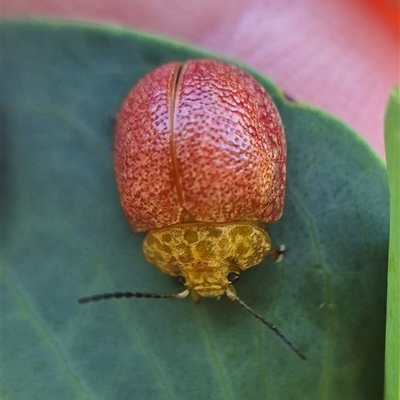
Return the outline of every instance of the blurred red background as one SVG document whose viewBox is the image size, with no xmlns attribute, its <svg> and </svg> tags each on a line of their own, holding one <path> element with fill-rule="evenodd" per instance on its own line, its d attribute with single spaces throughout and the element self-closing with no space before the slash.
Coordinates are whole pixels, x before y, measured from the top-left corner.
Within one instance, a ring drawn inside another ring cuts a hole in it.
<svg viewBox="0 0 400 400">
<path fill-rule="evenodd" d="M 154 33 L 174 38 L 241 61 L 270 77 L 290 95 L 300 101 L 312 103 L 345 121 L 363 136 L 384 159 L 383 130 L 383 119 L 386 102 L 391 86 L 400 82 L 400 71 L 399 0 L 165 0 L 154 1 L 144 0 L 101 0 L 86 2 L 75 0 L 2 0 L 2 18 L 20 17 L 52 18 L 113 24 Z"/>
</svg>

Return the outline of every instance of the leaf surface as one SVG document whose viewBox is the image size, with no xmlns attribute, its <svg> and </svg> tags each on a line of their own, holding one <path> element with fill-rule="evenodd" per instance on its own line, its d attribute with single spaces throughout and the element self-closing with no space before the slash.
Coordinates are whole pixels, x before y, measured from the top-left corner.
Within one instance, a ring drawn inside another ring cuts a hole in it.
<svg viewBox="0 0 400 400">
<path fill-rule="evenodd" d="M 3 399 L 168 399 L 369 400 L 382 398 L 388 232 L 388 188 L 386 171 L 381 161 L 350 128 L 325 113 L 310 106 L 289 101 L 267 78 L 254 74 L 275 99 L 285 125 L 288 145 L 288 183 L 284 217 L 268 228 L 274 244 L 284 243 L 289 251 L 280 265 L 268 260 L 244 273 L 236 288 L 241 298 L 285 333 L 309 359 L 301 361 L 273 333 L 231 301 L 206 299 L 199 304 L 187 300 L 121 300 L 78 306 L 76 299 L 85 295 L 122 290 L 170 293 L 180 290 L 171 280 L 145 261 L 141 248 L 144 235 L 133 236 L 121 210 L 113 176 L 111 152 L 113 119 L 126 92 L 144 73 L 166 61 L 213 56 L 200 50 L 160 38 L 115 28 L 55 22 L 9 21 L 2 25 L 2 152 L 1 159 L 2 275 Z"/>
<path fill-rule="evenodd" d="M 391 91 L 387 106 L 385 118 L 385 145 L 388 175 L 390 198 L 390 232 L 388 272 L 387 305 L 386 340 L 385 353 L 385 400 L 398 400 L 400 397 L 400 297 L 399 293 L 400 283 L 400 185 L 399 177 L 400 167 L 400 86 L 395 86 Z"/>
</svg>

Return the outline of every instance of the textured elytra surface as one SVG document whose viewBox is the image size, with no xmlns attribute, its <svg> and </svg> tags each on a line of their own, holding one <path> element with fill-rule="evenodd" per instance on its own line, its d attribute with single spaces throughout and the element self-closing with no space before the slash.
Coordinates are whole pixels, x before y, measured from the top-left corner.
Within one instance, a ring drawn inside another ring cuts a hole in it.
<svg viewBox="0 0 400 400">
<path fill-rule="evenodd" d="M 175 71 L 179 66 L 178 62 L 158 68 L 156 73 L 146 75 L 129 93 L 117 117 L 116 130 L 114 144 L 114 161 L 115 175 L 119 190 L 122 206 L 135 231 L 147 230 L 151 227 L 167 226 L 180 220 L 181 208 L 176 185 L 174 181 L 170 146 L 171 112 L 171 92 L 175 82 Z"/>
<path fill-rule="evenodd" d="M 265 230 L 255 224 L 238 222 L 221 224 L 199 223 L 182 224 L 158 230 L 150 231 L 144 240 L 143 248 L 146 259 L 165 273 L 174 276 L 182 275 L 185 279 L 185 287 L 195 291 L 204 297 L 218 297 L 225 293 L 229 283 L 227 276 L 229 272 L 236 272 L 247 269 L 261 262 L 270 249 L 270 239 Z"/>
<path fill-rule="evenodd" d="M 92 294 L 126 290 L 174 294 L 182 289 L 144 260 L 142 246 L 144 235 L 133 235 L 120 206 L 113 174 L 111 150 L 113 118 L 129 88 L 147 72 L 164 63 L 211 55 L 184 46 L 122 30 L 64 24 L 2 21 L 2 151 L 1 155 L 2 303 L 2 399 L 111 399 L 245 399 L 260 400 L 260 393 L 266 400 L 374 400 L 382 398 L 388 219 L 387 179 L 384 166 L 348 127 L 322 112 L 302 104 L 288 103 L 279 90 L 264 77 L 256 76 L 274 99 L 284 122 L 288 148 L 288 181 L 284 212 L 280 220 L 268 227 L 274 246 L 284 242 L 288 251 L 279 265 L 266 258 L 260 265 L 243 272 L 235 286 L 239 297 L 277 326 L 308 358 L 304 363 L 258 321 L 224 296 L 220 300 L 204 299 L 199 305 L 190 300 L 119 300 L 78 307 L 75 299 Z"/>
<path fill-rule="evenodd" d="M 224 222 L 236 220 L 260 220 L 273 223 L 281 216 L 284 202 L 286 178 L 286 146 L 282 124 L 278 113 L 270 97 L 255 79 L 236 67 L 213 60 L 194 60 L 181 64 L 173 63 L 158 68 L 146 75 L 130 92 L 124 101 L 117 119 L 114 157 L 116 175 L 123 209 L 135 232 L 168 226 L 188 219 L 192 221 Z"/>
</svg>

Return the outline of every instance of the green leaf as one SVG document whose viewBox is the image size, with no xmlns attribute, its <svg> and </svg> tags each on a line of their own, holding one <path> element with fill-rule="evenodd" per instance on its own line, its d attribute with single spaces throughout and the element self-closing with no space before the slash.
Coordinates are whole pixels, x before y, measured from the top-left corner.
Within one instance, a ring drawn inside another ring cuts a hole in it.
<svg viewBox="0 0 400 400">
<path fill-rule="evenodd" d="M 349 127 L 314 107 L 289 101 L 267 78 L 254 74 L 273 96 L 286 127 L 288 146 L 288 185 L 284 216 L 269 228 L 274 244 L 285 243 L 289 253 L 280 265 L 268 260 L 244 273 L 236 289 L 243 300 L 277 326 L 307 355 L 307 361 L 300 360 L 270 331 L 238 305 L 226 299 L 206 299 L 197 305 L 190 300 L 121 300 L 78 306 L 77 297 L 119 290 L 173 293 L 179 290 L 168 277 L 146 262 L 140 249 L 144 235 L 133 236 L 121 210 L 113 177 L 111 154 L 113 118 L 126 92 L 145 72 L 166 61 L 213 55 L 178 43 L 122 29 L 54 22 L 11 21 L 2 24 L 2 185 L 1 189 L 2 245 L 2 399 L 120 399 L 250 399 L 365 400 L 382 398 L 389 207 L 387 176 L 383 163 Z"/>
<path fill-rule="evenodd" d="M 385 121 L 385 142 L 390 194 L 390 231 L 388 275 L 387 304 L 386 345 L 385 368 L 385 400 L 400 400 L 400 296 L 399 292 L 400 284 L 400 185 L 399 177 L 400 169 L 400 88 L 397 86 L 392 90 L 387 107 Z"/>
</svg>

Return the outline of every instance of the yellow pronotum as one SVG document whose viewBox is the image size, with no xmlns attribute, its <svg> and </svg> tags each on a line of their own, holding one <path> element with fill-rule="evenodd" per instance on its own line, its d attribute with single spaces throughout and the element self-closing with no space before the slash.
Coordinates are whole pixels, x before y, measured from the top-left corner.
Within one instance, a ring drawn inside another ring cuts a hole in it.
<svg viewBox="0 0 400 400">
<path fill-rule="evenodd" d="M 247 221 L 241 222 L 236 221 L 225 223 L 212 223 L 200 222 L 179 224 L 165 228 L 151 230 L 147 235 L 143 244 L 143 249 L 146 259 L 160 269 L 164 273 L 175 276 L 183 276 L 187 288 L 195 298 L 199 296 L 206 297 L 218 297 L 225 293 L 231 283 L 228 279 L 228 273 L 247 269 L 261 262 L 271 249 L 271 241 L 266 231 L 256 222 Z"/>
</svg>

